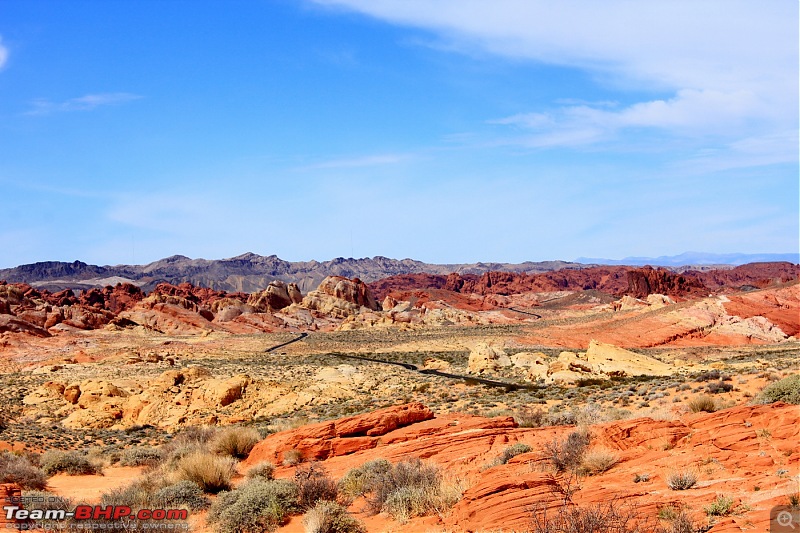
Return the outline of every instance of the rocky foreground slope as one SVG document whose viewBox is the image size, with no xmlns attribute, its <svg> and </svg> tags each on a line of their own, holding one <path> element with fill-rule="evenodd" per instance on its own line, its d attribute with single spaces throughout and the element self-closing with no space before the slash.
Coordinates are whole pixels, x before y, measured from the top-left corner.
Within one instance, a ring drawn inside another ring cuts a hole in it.
<svg viewBox="0 0 800 533">
<path fill-rule="evenodd" d="M 549 509 L 552 514 L 564 502 L 566 490 L 573 491 L 566 499 L 577 505 L 590 506 L 614 501 L 634 508 L 638 516 L 650 519 L 654 525 L 671 510 L 686 509 L 696 523 L 713 532 L 769 531 L 770 509 L 788 503 L 788 496 L 797 491 L 800 454 L 800 410 L 795 406 L 779 404 L 735 407 L 712 413 L 688 414 L 665 420 L 642 418 L 601 423 L 588 427 L 590 438 L 588 451 L 601 450 L 617 460 L 607 471 L 573 478 L 566 472 L 556 472 L 547 446 L 577 430 L 573 427 L 520 428 L 511 417 L 486 418 L 462 414 L 435 415 L 422 404 L 407 404 L 353 417 L 301 427 L 271 435 L 254 448 L 241 470 L 267 460 L 279 465 L 289 453 L 299 453 L 309 461 L 318 461 L 333 478 L 340 478 L 350 469 L 379 458 L 396 462 L 416 456 L 439 466 L 450 480 L 460 479 L 466 488 L 460 501 L 448 513 L 391 525 L 391 531 L 524 531 L 531 527 L 532 510 Z M 668 486 L 667 479 L 675 472 L 693 472 L 699 480 L 688 490 L 673 490 Z M 735 511 L 725 516 L 712 516 L 705 511 L 720 495 L 733 499 Z M 364 500 L 358 500 L 350 507 L 378 531 L 386 529 L 385 518 L 371 517 L 364 510 Z M 512 445 L 526 443 L 531 451 L 514 456 L 505 465 L 491 462 Z M 295 467 L 280 467 L 277 477 L 290 477 Z"/>
</svg>

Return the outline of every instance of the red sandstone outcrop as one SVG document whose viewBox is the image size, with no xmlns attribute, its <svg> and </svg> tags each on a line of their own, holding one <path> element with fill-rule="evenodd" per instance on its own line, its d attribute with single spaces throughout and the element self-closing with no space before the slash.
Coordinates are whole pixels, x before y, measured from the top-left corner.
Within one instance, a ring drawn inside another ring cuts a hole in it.
<svg viewBox="0 0 800 533">
<path fill-rule="evenodd" d="M 761 288 L 765 288 L 777 284 L 786 283 L 800 278 L 800 265 L 784 262 L 770 262 L 768 263 L 752 263 L 735 267 L 729 270 L 720 269 L 703 272 L 693 272 L 687 271 L 685 275 L 693 275 L 703 282 L 707 287 L 712 288 L 730 287 L 737 288 L 748 285 Z"/>
<path fill-rule="evenodd" d="M 730 495 L 741 507 L 735 515 L 715 520 L 710 532 L 730 532 L 745 528 L 768 531 L 771 507 L 786 503 L 786 494 L 796 491 L 797 455 L 796 443 L 800 437 L 800 411 L 794 406 L 778 403 L 770 405 L 736 407 L 712 413 L 689 414 L 670 420 L 634 419 L 603 423 L 589 427 L 591 449 L 606 449 L 618 454 L 618 462 L 604 473 L 580 478 L 571 499 L 578 505 L 594 505 L 615 499 L 629 503 L 657 527 L 659 509 L 665 505 L 684 506 L 699 524 L 709 523 L 703 508 L 709 506 L 719 494 Z M 404 524 L 392 523 L 393 531 L 426 531 L 431 525 L 454 531 L 528 530 L 533 509 L 546 508 L 553 512 L 563 500 L 567 478 L 549 468 L 544 449 L 552 440 L 565 438 L 575 427 L 519 428 L 510 416 L 490 419 L 462 414 L 450 414 L 430 418 L 383 433 L 380 437 L 367 437 L 363 424 L 357 436 L 339 436 L 336 428 L 347 419 L 365 421 L 368 415 L 307 426 L 269 436 L 259 444 L 241 466 L 242 471 L 264 460 L 279 464 L 283 454 L 294 448 L 306 453 L 307 460 L 319 460 L 332 477 L 341 477 L 350 469 L 380 457 L 395 462 L 416 456 L 438 465 L 447 476 L 469 480 L 468 487 L 452 511 L 439 518 L 412 519 Z M 671 491 L 665 482 L 670 472 L 687 468 L 697 473 L 700 481 L 689 491 Z M 533 450 L 513 457 L 508 463 L 486 468 L 505 448 L 517 443 L 528 444 Z M 293 468 L 279 466 L 276 477 L 291 477 Z M 634 484 L 634 476 L 647 474 L 648 480 Z M 781 477 L 774 473 L 781 470 L 792 474 Z M 758 491 L 752 487 L 770 488 Z"/>
<path fill-rule="evenodd" d="M 382 301 L 390 293 L 396 291 L 400 292 L 412 289 L 441 289 L 445 287 L 449 276 L 421 273 L 417 274 L 403 274 L 392 276 L 370 283 L 369 286 L 377 300 Z"/>
<path fill-rule="evenodd" d="M 628 288 L 626 294 L 638 298 L 645 298 L 651 294 L 658 294 L 683 297 L 689 294 L 695 294 L 700 295 L 709 291 L 695 276 L 684 274 L 678 274 L 666 269 L 654 269 L 650 266 L 627 271 Z"/>
</svg>

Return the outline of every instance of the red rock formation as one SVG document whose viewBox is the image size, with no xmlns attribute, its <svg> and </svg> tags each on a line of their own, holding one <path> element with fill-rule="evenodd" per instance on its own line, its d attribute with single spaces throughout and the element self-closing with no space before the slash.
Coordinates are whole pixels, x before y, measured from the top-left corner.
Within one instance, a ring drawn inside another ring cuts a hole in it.
<svg viewBox="0 0 800 533">
<path fill-rule="evenodd" d="M 800 265 L 796 265 L 786 262 L 771 262 L 769 263 L 752 263 L 739 266 L 729 270 L 713 270 L 706 272 L 686 272 L 687 275 L 691 274 L 699 279 L 709 288 L 731 287 L 736 288 L 747 285 L 763 288 L 776 284 L 788 282 L 800 278 Z"/>
<path fill-rule="evenodd" d="M 440 289 L 445 287 L 449 276 L 427 274 L 425 273 L 417 274 L 403 274 L 388 277 L 368 284 L 370 288 L 377 300 L 382 301 L 390 292 L 420 289 Z"/>
<path fill-rule="evenodd" d="M 93 307 L 99 309 L 104 309 L 116 314 L 131 308 L 138 302 L 144 299 L 145 295 L 142 290 L 138 287 L 129 283 L 121 283 L 114 286 L 107 286 L 101 289 L 95 288 L 82 292 L 79 299 L 79 303 L 88 307 Z M 53 298 L 62 293 L 56 293 Z"/>
<path fill-rule="evenodd" d="M 655 530 L 659 508 L 665 505 L 685 506 L 697 522 L 708 522 L 703 510 L 720 494 L 730 495 L 743 504 L 736 515 L 716 522 L 712 531 L 732 532 L 744 527 L 757 531 L 768 531 L 770 507 L 786 503 L 785 494 L 796 491 L 797 443 L 800 436 L 800 412 L 795 405 L 778 404 L 736 407 L 712 413 L 700 413 L 665 421 L 644 418 L 603 423 L 590 427 L 590 447 L 610 449 L 618 454 L 619 460 L 608 472 L 580 478 L 571 497 L 577 505 L 591 506 L 617 499 L 631 504 L 640 516 L 650 520 Z M 492 419 L 453 413 L 407 425 L 376 437 L 360 436 L 370 432 L 365 416 L 358 417 L 358 433 L 350 438 L 336 435 L 342 421 L 332 421 L 272 435 L 260 443 L 242 465 L 243 470 L 263 460 L 278 461 L 284 452 L 295 447 L 309 452 L 308 459 L 322 459 L 324 468 L 334 477 L 341 477 L 349 469 L 381 457 L 395 462 L 414 456 L 435 463 L 449 476 L 455 475 L 469 480 L 469 486 L 451 512 L 441 518 L 413 519 L 405 524 L 393 523 L 393 531 L 417 531 L 437 528 L 456 531 L 528 530 L 532 510 L 546 508 L 554 512 L 564 497 L 566 476 L 552 472 L 542 451 L 549 442 L 566 437 L 575 427 L 518 428 L 509 416 Z M 699 473 L 700 482 L 690 491 L 672 491 L 665 482 L 670 472 L 686 469 Z M 511 459 L 506 465 L 486 466 L 508 447 L 522 441 L 533 449 Z M 277 477 L 291 477 L 293 469 L 279 466 Z M 636 474 L 648 474 L 649 480 L 634 484 Z M 780 469 L 792 473 L 780 478 L 774 474 Z M 751 487 L 769 487 L 769 491 L 754 491 Z"/>
<path fill-rule="evenodd" d="M 628 288 L 626 294 L 638 298 L 645 298 L 652 293 L 681 297 L 691 294 L 701 295 L 709 290 L 695 277 L 691 274 L 679 274 L 666 269 L 657 269 L 648 266 L 641 268 L 627 271 Z"/>
<path fill-rule="evenodd" d="M 307 460 L 321 460 L 333 456 L 344 455 L 376 446 L 379 441 L 378 437 L 400 428 L 433 418 L 433 413 L 422 404 L 413 403 L 388 408 L 365 414 L 333 421 L 309 425 L 293 430 L 288 430 L 271 435 L 257 445 L 250 454 L 245 464 L 252 465 L 262 461 L 270 461 L 280 464 L 286 452 L 295 449 L 301 452 Z"/>
</svg>

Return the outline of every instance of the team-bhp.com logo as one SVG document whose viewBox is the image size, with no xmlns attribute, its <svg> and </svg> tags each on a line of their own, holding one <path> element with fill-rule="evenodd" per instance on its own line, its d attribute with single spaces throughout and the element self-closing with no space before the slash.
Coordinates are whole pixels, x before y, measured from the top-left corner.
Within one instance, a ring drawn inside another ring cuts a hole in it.
<svg viewBox="0 0 800 533">
<path fill-rule="evenodd" d="M 8 528 L 27 529 L 26 524 L 46 522 L 51 524 L 55 522 L 70 520 L 76 522 L 70 529 L 96 530 L 101 529 L 176 529 L 175 521 L 185 521 L 188 517 L 188 511 L 184 509 L 139 509 L 135 511 L 129 506 L 122 506 L 78 505 L 72 512 L 61 509 L 50 509 L 46 510 L 36 509 L 28 510 L 16 505 L 7 505 L 3 507 Z"/>
</svg>

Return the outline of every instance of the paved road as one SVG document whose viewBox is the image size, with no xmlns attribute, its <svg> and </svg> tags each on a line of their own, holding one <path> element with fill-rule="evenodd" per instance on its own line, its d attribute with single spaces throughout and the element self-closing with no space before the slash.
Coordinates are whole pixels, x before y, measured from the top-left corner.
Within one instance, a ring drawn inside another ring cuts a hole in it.
<svg viewBox="0 0 800 533">
<path fill-rule="evenodd" d="M 348 354 L 333 353 L 332 355 L 340 357 L 392 365 L 399 366 L 411 371 L 417 372 L 422 374 L 433 375 L 450 379 L 460 380 L 469 383 L 478 383 L 492 387 L 503 388 L 508 391 L 519 390 L 538 390 L 544 388 L 539 385 L 509 383 L 471 376 L 467 376 L 448 373 L 432 369 L 420 369 L 414 364 L 383 360 Z"/>
<path fill-rule="evenodd" d="M 270 353 L 277 349 L 288 345 L 301 340 L 307 337 L 309 333 L 301 333 L 295 338 L 291 340 L 271 347 L 265 350 L 265 353 Z"/>
</svg>

